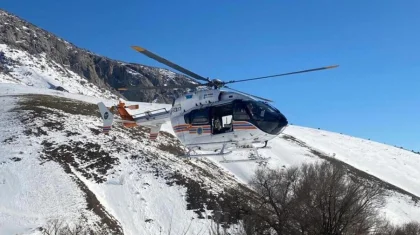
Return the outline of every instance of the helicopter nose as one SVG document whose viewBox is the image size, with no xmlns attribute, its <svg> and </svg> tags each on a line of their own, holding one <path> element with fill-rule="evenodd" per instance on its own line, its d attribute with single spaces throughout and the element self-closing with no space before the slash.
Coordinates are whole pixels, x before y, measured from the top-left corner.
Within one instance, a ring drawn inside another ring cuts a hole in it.
<svg viewBox="0 0 420 235">
<path fill-rule="evenodd" d="M 283 127 L 281 128 L 283 129 L 288 125 L 288 121 L 286 117 L 284 115 L 281 115 L 280 119 L 279 117 L 279 126 Z"/>
</svg>

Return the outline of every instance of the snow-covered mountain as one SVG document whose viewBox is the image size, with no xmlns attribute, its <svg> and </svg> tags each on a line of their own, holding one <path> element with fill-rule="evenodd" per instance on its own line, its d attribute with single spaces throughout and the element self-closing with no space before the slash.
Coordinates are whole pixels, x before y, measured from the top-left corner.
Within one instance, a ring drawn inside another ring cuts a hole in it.
<svg viewBox="0 0 420 235">
<path fill-rule="evenodd" d="M 177 156 L 184 150 L 174 135 L 170 125 L 166 124 L 157 142 L 150 141 L 144 129 L 135 130 L 122 128 L 117 128 L 108 136 L 101 134 L 101 121 L 98 116 L 97 107 L 94 103 L 104 99 L 44 89 L 7 84 L 0 84 L 0 99 L 3 104 L 0 111 L 0 125 L 2 129 L 0 136 L 0 234 L 36 233 L 38 227 L 45 226 L 49 219 L 57 218 L 71 223 L 85 217 L 92 226 L 107 226 L 116 234 L 153 234 L 166 233 L 170 230 L 176 235 L 187 231 L 191 234 L 197 234 L 210 228 L 212 222 L 210 208 L 216 209 L 221 199 L 217 196 L 223 189 L 239 185 L 234 175 L 220 168 L 209 160 L 187 160 Z M 158 104 L 143 103 L 142 109 L 155 108 Z"/>
<path fill-rule="evenodd" d="M 119 61 L 95 54 L 87 50 L 79 48 L 71 43 L 16 16 L 0 9 L 0 82 L 8 82 L 52 88 L 61 87 L 67 90 L 77 92 L 88 95 L 92 95 L 96 92 L 110 92 L 115 95 L 122 96 L 114 88 L 137 86 L 148 86 L 183 85 L 196 83 L 184 75 L 175 73 L 166 69 L 152 67 L 138 64 Z M 163 103 L 171 103 L 173 98 L 179 95 L 186 90 L 179 89 L 177 90 L 170 90 L 158 93 L 152 90 L 146 90 L 141 92 L 133 91 L 125 91 L 123 95 L 130 100 L 150 102 L 155 101 Z M 131 50 L 129 44 L 126 50 Z M 136 53 L 133 49 L 131 53 Z"/>
<path fill-rule="evenodd" d="M 0 234 L 40 234 L 39 227 L 45 227 L 53 218 L 72 224 L 82 220 L 93 228 L 106 227 L 115 234 L 207 234 L 217 221 L 234 232 L 237 220 L 235 209 L 228 204 L 232 196 L 249 190 L 247 184 L 260 164 L 253 162 L 220 163 L 221 157 L 212 157 L 190 160 L 180 157 L 185 149 L 176 138 L 169 122 L 165 124 L 156 142 L 148 140 L 145 128 L 127 129 L 116 126 L 109 135 L 100 134 L 102 125 L 96 103 L 103 101 L 108 104 L 115 104 L 118 97 L 135 100 L 167 102 L 182 91 L 159 94 L 152 91 L 119 94 L 113 88 L 123 85 L 149 85 L 184 84 L 194 82 L 181 75 L 163 69 L 111 60 L 80 48 L 4 11 L 0 11 L 0 124 Z M 336 133 L 299 126 L 289 126 L 283 134 L 269 142 L 270 149 L 262 149 L 258 152 L 264 157 L 270 157 L 267 166 L 274 168 L 286 168 L 306 162 L 329 161 L 343 165 L 349 173 L 358 178 L 379 183 L 386 191 L 386 204 L 381 214 L 394 223 L 420 221 L 420 155 L 384 144 Z M 150 103 L 139 103 L 141 111 L 171 106 L 166 104 Z M 250 153 L 238 151 L 226 156 L 230 160 L 242 158 Z"/>
<path fill-rule="evenodd" d="M 216 215 L 231 213 L 223 205 L 229 197 L 229 190 L 247 190 L 246 185 L 259 165 L 253 162 L 220 163 L 221 157 L 213 157 L 189 160 L 179 157 L 184 148 L 174 136 L 170 123 L 165 124 L 157 142 L 149 141 L 144 129 L 127 129 L 120 127 L 114 128 L 109 136 L 101 134 L 101 122 L 95 103 L 105 101 L 110 105 L 114 100 L 11 84 L 0 84 L 0 99 L 3 104 L 0 111 L 0 154 L 0 234 L 38 234 L 37 228 L 42 227 L 51 219 L 57 218 L 71 223 L 83 218 L 93 226 L 107 226 L 116 233 L 133 234 L 158 234 L 170 231 L 174 234 L 199 234 L 210 229 Z M 418 154 L 375 142 L 306 127 L 289 126 L 283 134 L 271 141 L 271 149 L 258 150 L 263 157 L 272 157 L 268 162 L 269 167 L 288 167 L 306 162 L 325 161 L 337 161 L 345 165 L 351 174 L 364 179 L 378 182 L 387 190 L 386 205 L 382 212 L 383 216 L 396 224 L 415 220 L 420 221 L 419 188 L 420 166 Z M 169 106 L 165 104 L 140 103 L 141 110 L 145 110 Z M 225 157 L 230 159 L 243 158 L 246 152 L 235 152 Z M 229 217 L 224 221 L 234 224 L 236 218 Z M 230 229 L 236 229 L 233 224 Z"/>
</svg>

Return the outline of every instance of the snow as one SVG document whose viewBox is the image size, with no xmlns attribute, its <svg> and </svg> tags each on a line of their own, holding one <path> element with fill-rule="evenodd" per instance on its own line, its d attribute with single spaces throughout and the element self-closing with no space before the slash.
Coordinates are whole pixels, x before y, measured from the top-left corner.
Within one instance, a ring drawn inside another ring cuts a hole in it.
<svg viewBox="0 0 420 235">
<path fill-rule="evenodd" d="M 146 230 L 152 232 L 149 234 L 157 233 L 168 228 L 167 222 L 175 218 L 184 222 L 177 222 L 173 229 L 179 232 L 189 224 L 194 214 L 190 211 L 183 210 L 186 206 L 183 196 L 185 192 L 183 188 L 168 187 L 159 179 L 155 179 L 151 173 L 142 173 L 140 178 L 136 173 L 136 166 L 123 162 L 119 169 L 124 169 L 120 174 L 116 174 L 109 178 L 107 184 L 98 185 L 88 180 L 83 180 L 106 207 L 121 223 L 128 234 L 137 234 L 141 231 Z M 290 126 L 286 128 L 285 133 L 305 142 L 310 147 L 331 155 L 335 154 L 335 158 L 410 192 L 418 196 L 420 187 L 420 170 L 419 155 L 397 148 L 388 145 L 327 131 L 297 126 Z M 285 168 L 307 162 L 323 161 L 306 149 L 295 143 L 278 136 L 268 143 L 271 149 L 262 149 L 258 151 L 263 157 L 272 157 L 268 162 L 268 167 Z M 410 197 L 393 192 L 386 199 L 386 206 L 382 212 L 385 217 L 397 224 L 414 220 L 420 221 L 420 206 L 414 204 Z M 99 97 L 91 97 L 48 89 L 11 84 L 0 84 L 0 96 L 26 93 L 47 94 L 71 98 L 93 103 L 106 101 L 107 105 L 114 104 L 118 101 Z M 240 182 L 248 183 L 259 164 L 251 162 L 227 163 L 219 163 L 222 157 L 209 157 L 215 164 L 232 173 Z M 126 104 L 139 104 L 139 110 L 129 111 L 133 114 L 155 109 L 171 107 L 167 104 L 132 102 Z M 204 227 L 209 226 L 207 222 L 193 221 L 190 230 L 196 232 Z M 227 159 L 241 159 L 249 153 L 238 151 L 226 156 Z M 163 125 L 162 130 L 174 134 L 169 122 Z M 136 146 L 140 149 L 150 149 L 150 146 Z M 14 179 L 10 176 L 2 176 L 6 181 Z M 49 174 L 60 174 L 53 170 L 49 169 Z M 22 183 L 26 180 L 32 184 L 37 183 L 26 179 L 21 179 Z M 27 152 L 36 151 L 29 148 L 24 148 Z M 148 219 L 152 219 L 154 223 L 144 222 Z M 13 216 L 6 221 L 17 220 Z M 100 121 L 96 119 L 96 125 L 100 125 Z M 3 215 L 0 220 L 5 220 L 6 216 Z M 23 149 L 18 145 L 15 149 Z M 20 155 L 15 152 L 13 156 Z M 6 138 L 6 133 L 1 138 Z M 74 124 L 68 123 L 74 128 Z M 93 121 L 84 120 L 88 123 Z M 146 182 L 149 186 L 144 186 Z"/>
<path fill-rule="evenodd" d="M 277 137 L 271 141 L 270 145 L 271 149 L 261 149 L 257 151 L 262 157 L 266 158 L 270 158 L 268 162 L 267 166 L 273 168 L 286 168 L 291 166 L 295 166 L 304 163 L 314 163 L 320 160 L 311 154 L 308 149 L 303 148 L 297 145 L 285 140 L 281 137 Z M 221 166 L 231 172 L 236 176 L 244 183 L 248 183 L 251 179 L 255 171 L 259 166 L 259 165 L 255 163 L 245 162 L 237 162 L 235 163 L 217 163 Z M 231 160 L 244 159 L 248 155 L 247 150 L 239 150 L 225 156 L 225 158 Z M 215 162 L 221 161 L 221 157 L 217 156 L 218 157 L 209 157 Z"/>
<path fill-rule="evenodd" d="M 7 211 L 0 215 L 0 234 L 9 232 L 18 233 L 32 233 L 38 227 L 44 225 L 49 218 L 61 218 L 71 221 L 78 217 L 80 213 L 87 206 L 77 187 L 56 163 L 50 162 L 40 165 L 39 154 L 42 148 L 40 144 L 43 140 L 54 141 L 61 144 L 67 144 L 70 140 L 101 144 L 103 149 L 111 153 L 115 147 L 111 141 L 114 136 L 122 143 L 133 145 L 129 152 L 124 151 L 116 155 L 120 160 L 120 165 L 116 165 L 109 175 L 106 183 L 98 184 L 85 178 L 73 168 L 72 172 L 93 192 L 104 207 L 122 224 L 125 234 L 167 234 L 170 229 L 175 234 L 195 234 L 207 232 L 211 225 L 211 219 L 197 219 L 197 215 L 191 210 L 186 210 L 186 188 L 179 186 L 169 186 L 163 178 L 155 176 L 155 168 L 128 160 L 134 154 L 140 154 L 145 150 L 159 155 L 159 165 L 171 163 L 169 172 L 181 172 L 188 175 L 193 175 L 197 179 L 203 178 L 202 182 L 211 186 L 215 190 L 219 190 L 223 187 L 231 184 L 226 180 L 235 181 L 229 174 L 216 178 L 223 183 L 216 184 L 201 176 L 199 171 L 194 168 L 194 164 L 205 167 L 200 161 L 188 166 L 180 159 L 168 153 L 158 150 L 155 145 L 151 146 L 148 141 L 144 142 L 135 141 L 125 134 L 115 131 L 109 136 L 97 136 L 85 131 L 89 128 L 97 128 L 103 122 L 97 117 L 92 116 L 74 115 L 53 120 L 63 122 L 66 130 L 83 133 L 83 136 L 65 137 L 62 132 L 49 131 L 47 136 L 31 137 L 27 140 L 21 130 L 15 130 L 15 126 L 23 127 L 16 118 L 6 116 L 13 114 L 6 111 L 14 107 L 18 98 L 14 95 L 31 93 L 56 95 L 96 103 L 106 98 L 90 97 L 42 88 L 31 87 L 13 84 L 0 84 L 0 95 L 4 104 L 10 104 L 0 111 L 0 120 L 4 120 L 1 127 L 7 131 L 0 135 L 0 142 L 12 135 L 19 137 L 13 143 L 13 148 L 8 144 L 2 144 L 0 150 L 9 156 L 24 156 L 20 162 L 27 164 L 23 171 L 18 171 L 19 166 L 15 167 L 9 162 L 3 166 L 7 171 L 0 170 L 2 176 L 9 185 L 14 185 L 14 191 L 7 189 L 0 189 L 0 211 Z M 166 104 L 141 103 L 140 108 L 137 112 L 171 106 Z M 24 192 L 36 198 L 34 204 L 25 203 L 28 199 L 15 196 Z M 163 130 L 173 132 L 169 123 L 163 126 Z M 19 211 L 30 213 L 30 219 Z M 22 207 L 10 205 L 9 200 Z M 219 170 L 215 169 L 212 174 L 216 175 Z M 38 123 L 42 126 L 41 120 L 33 120 Z M 93 214 L 88 217 L 96 220 Z M 27 149 L 27 145 L 33 146 Z M 19 177 L 23 179 L 13 180 Z M 107 103 L 116 102 L 112 100 Z"/>
<path fill-rule="evenodd" d="M 366 172 L 394 185 L 415 195 L 420 197 L 420 155 L 391 146 L 372 141 L 367 140 L 327 131 L 304 127 L 296 126 L 288 126 L 284 132 L 284 134 L 290 135 L 304 142 L 313 149 L 317 150 L 344 162 L 358 169 Z M 321 160 L 310 152 L 307 148 L 303 148 L 297 144 L 286 140 L 280 136 L 268 142 L 271 149 L 262 149 L 258 152 L 264 157 L 272 157 L 268 162 L 268 166 L 272 168 L 295 166 L 304 163 L 316 162 Z M 387 192 L 391 195 L 386 197 L 386 205 L 382 212 L 383 215 L 393 223 L 401 223 L 413 221 L 420 221 L 420 203 L 415 204 L 410 197 L 390 191 Z M 258 165 L 251 163 L 239 162 L 237 163 L 219 163 L 220 166 L 230 171 L 240 179 L 243 183 L 248 183 Z M 225 156 L 229 159 L 243 159 L 246 154 L 239 151 Z M 212 160 L 216 162 L 222 159 L 219 157 L 211 157 Z"/>
<path fill-rule="evenodd" d="M 4 52 L 5 57 L 14 61 L 11 65 L 6 65 L 10 71 L 9 74 L 0 73 L 0 83 L 10 83 L 26 85 L 41 88 L 48 88 L 61 86 L 71 93 L 76 93 L 89 96 L 115 98 L 117 98 L 108 91 L 103 91 L 95 85 L 89 82 L 75 73 L 52 60 L 48 59 L 45 54 L 35 55 L 31 55 L 27 52 L 11 48 L 5 44 L 0 44 L 0 51 Z"/>
<path fill-rule="evenodd" d="M 35 137 L 17 138 L 20 136 L 24 136 L 22 127 L 14 115 L 8 111 L 13 108 L 17 99 L 9 96 L 0 96 L 0 100 L 3 104 L 0 108 L 1 117 L 0 122 L 0 139 L 2 142 L 0 149 L 0 234 L 13 234 L 33 231 L 37 227 L 41 224 L 45 224 L 50 219 L 59 218 L 65 221 L 71 220 L 80 216 L 80 212 L 86 208 L 86 203 L 81 193 L 77 189 L 76 184 L 65 174 L 57 163 L 51 162 L 46 162 L 41 165 L 38 158 L 29 156 L 38 156 L 41 148 L 40 141 Z M 15 138 L 17 139 L 6 145 L 3 141 L 9 138 Z M 95 218 L 95 216 L 86 211 L 91 218 Z M 22 160 L 16 161 L 11 159 L 18 158 Z M 55 181 L 51 185 L 51 179 Z"/>
<path fill-rule="evenodd" d="M 395 193 L 390 196 L 386 198 L 386 206 L 384 210 L 382 210 L 382 216 L 390 220 L 395 224 L 401 224 L 408 223 L 413 221 L 420 221 L 420 205 L 413 202 L 410 197 Z"/>
<path fill-rule="evenodd" d="M 206 229 L 210 227 L 210 220 L 198 220 L 194 212 L 186 210 L 187 204 L 184 197 L 186 189 L 178 186 L 168 187 L 162 179 L 154 177 L 152 173 L 144 174 L 135 174 L 129 171 L 126 171 L 119 176 L 119 180 L 115 181 L 109 180 L 107 185 L 99 185 L 90 183 L 89 186 L 100 199 L 101 203 L 105 205 L 114 216 L 122 223 L 125 234 L 153 234 L 168 233 L 170 227 L 173 234 L 182 234 L 188 227 L 191 223 L 188 234 L 198 234 Z M 134 170 L 130 165 L 126 165 L 122 168 Z M 121 178 L 123 182 L 120 184 Z M 153 221 L 147 222 L 149 220 Z"/>
<path fill-rule="evenodd" d="M 159 71 L 159 73 L 165 76 L 166 78 L 170 79 L 174 79 L 176 75 L 177 74 L 169 70 L 160 68 Z"/>
<path fill-rule="evenodd" d="M 95 104 L 103 101 L 108 105 L 116 104 L 119 100 L 95 88 L 87 88 L 78 85 L 81 78 L 69 71 L 65 73 L 59 72 L 64 68 L 54 62 L 46 60 L 45 56 L 35 57 L 0 44 L 0 50 L 5 52 L 6 56 L 22 63 L 12 68 L 12 76 L 0 74 L 0 100 L 3 104 L 0 108 L 0 169 L 0 234 L 33 233 L 35 228 L 44 225 L 49 218 L 61 218 L 72 221 L 83 212 L 93 221 L 99 218 L 85 210 L 86 203 L 77 186 L 56 162 L 48 162 L 40 165 L 39 155 L 42 139 L 23 135 L 23 128 L 10 111 L 16 104 L 18 94 L 45 94 L 75 99 Z M 131 152 L 123 152 L 117 155 L 121 162 L 108 177 L 106 183 L 98 184 L 84 177 L 73 168 L 72 172 L 94 192 L 100 202 L 121 224 L 126 234 L 166 234 L 171 229 L 173 234 L 182 234 L 188 228 L 188 234 L 198 234 L 209 230 L 211 220 L 197 220 L 194 212 L 186 210 L 185 188 L 178 186 L 168 186 L 162 178 L 155 177 L 151 168 L 125 160 L 130 154 L 148 151 L 158 153 L 161 165 L 170 162 L 170 171 L 180 171 L 187 175 L 201 177 L 192 166 L 187 166 L 179 159 L 170 154 L 162 152 L 147 142 L 134 141 L 127 135 L 112 131 L 109 137 L 84 134 L 83 140 L 103 144 L 111 141 L 112 136 L 132 146 Z M 364 171 L 420 197 L 420 155 L 384 144 L 327 131 L 297 126 L 288 126 L 284 132 L 302 141 L 309 146 L 332 156 L 360 170 Z M 284 138 L 280 135 L 269 142 L 270 149 L 262 149 L 258 152 L 264 157 L 271 157 L 267 166 L 275 168 L 285 168 L 308 162 L 323 161 L 306 148 Z M 415 220 L 420 222 L 420 205 L 413 202 L 410 197 L 389 190 L 385 207 L 381 212 L 383 216 L 397 224 Z M 232 183 L 231 174 L 240 182 L 248 183 L 259 165 L 253 162 L 219 163 L 222 157 L 208 157 L 212 162 L 225 170 L 218 185 L 206 178 L 202 178 L 203 182 L 213 186 L 216 191 Z M 76 115 L 72 118 L 66 119 L 65 125 L 66 129 L 82 132 L 88 127 L 94 128 L 101 125 L 99 118 Z M 154 103 L 126 102 L 128 104 L 139 104 L 139 110 L 129 110 L 132 114 L 160 108 L 170 109 L 171 105 Z M 51 133 L 47 138 L 61 143 L 69 140 L 60 133 Z M 250 153 L 243 151 L 238 151 L 226 156 L 227 159 L 240 159 Z M 56 85 L 62 84 L 70 93 L 62 92 L 50 89 L 48 83 Z M 170 122 L 163 124 L 162 130 L 174 134 Z M 10 144 L 2 142 L 13 136 L 20 136 Z M 198 166 L 207 167 L 199 160 L 193 162 Z M 36 61 L 44 65 L 46 69 L 42 71 Z M 15 157 L 23 159 L 15 162 L 10 159 Z M 102 145 L 109 152 L 113 147 Z M 23 75 L 28 72 L 32 73 L 27 76 Z M 218 170 L 211 171 L 216 175 Z"/>
<path fill-rule="evenodd" d="M 87 96 L 79 94 L 71 93 L 64 92 L 51 89 L 47 89 L 42 87 L 26 86 L 10 83 L 0 83 L 0 96 L 7 96 L 29 94 L 43 94 L 56 96 L 68 98 L 82 101 L 90 103 L 94 103 L 105 102 L 108 106 L 115 103 L 119 101 L 115 99 L 109 99 L 102 97 L 98 96 L 98 97 Z"/>
<path fill-rule="evenodd" d="M 132 74 L 134 76 L 141 76 L 141 74 L 136 71 L 135 71 L 132 69 L 127 67 L 126 71 L 130 74 Z"/>
<path fill-rule="evenodd" d="M 298 136 L 299 139 L 320 150 L 331 154 L 335 152 L 335 158 L 345 162 L 357 168 L 403 189 L 420 197 L 420 155 L 413 153 L 409 151 L 376 142 L 331 132 L 295 126 L 292 126 L 286 129 L 286 133 L 294 136 Z"/>
</svg>

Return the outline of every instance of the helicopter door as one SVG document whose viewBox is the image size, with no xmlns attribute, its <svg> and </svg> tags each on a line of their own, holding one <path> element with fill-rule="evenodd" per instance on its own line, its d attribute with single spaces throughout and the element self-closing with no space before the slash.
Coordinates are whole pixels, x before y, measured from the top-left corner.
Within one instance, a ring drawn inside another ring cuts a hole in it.
<svg viewBox="0 0 420 235">
<path fill-rule="evenodd" d="M 231 104 L 226 104 L 217 106 L 213 106 L 211 110 L 212 129 L 212 133 L 213 135 L 220 134 L 230 132 L 232 131 L 232 119 L 233 115 L 232 108 L 232 104 L 230 103 Z"/>
</svg>

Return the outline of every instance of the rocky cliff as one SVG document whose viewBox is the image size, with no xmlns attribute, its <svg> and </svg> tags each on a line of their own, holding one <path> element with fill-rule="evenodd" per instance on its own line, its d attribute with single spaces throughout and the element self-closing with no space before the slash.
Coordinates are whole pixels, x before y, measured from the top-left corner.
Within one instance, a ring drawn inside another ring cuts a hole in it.
<svg viewBox="0 0 420 235">
<path fill-rule="evenodd" d="M 34 56 L 45 55 L 47 60 L 51 60 L 62 67 L 68 69 L 97 86 L 109 90 L 115 94 L 119 94 L 114 88 L 140 85 L 147 86 L 180 85 L 194 83 L 189 78 L 183 75 L 164 69 L 113 60 L 106 57 L 95 54 L 87 50 L 79 48 L 71 43 L 66 41 L 51 33 L 5 11 L 0 9 L 0 44 L 4 44 L 11 48 L 21 51 L 25 51 Z M 128 91 L 124 92 L 123 96 L 130 100 L 149 102 L 161 102 L 170 103 L 173 98 L 182 94 L 183 90 L 156 91 L 150 90 L 146 91 Z M 0 73 L 5 72 L 0 70 Z"/>
</svg>

